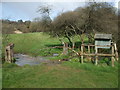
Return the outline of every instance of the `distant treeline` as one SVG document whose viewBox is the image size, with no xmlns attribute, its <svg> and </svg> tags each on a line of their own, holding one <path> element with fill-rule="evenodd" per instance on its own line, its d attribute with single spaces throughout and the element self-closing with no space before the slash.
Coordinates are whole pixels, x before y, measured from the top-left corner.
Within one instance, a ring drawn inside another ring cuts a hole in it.
<svg viewBox="0 0 120 90">
<path fill-rule="evenodd" d="M 14 32 L 14 31 L 18 30 L 24 33 L 26 33 L 30 32 L 30 27 L 31 21 L 27 21 L 23 22 L 22 20 L 14 21 L 6 20 L 2 20 L 2 33 L 5 34 L 13 34 Z"/>
<path fill-rule="evenodd" d="M 37 32 L 44 32 L 46 28 L 45 29 L 46 26 L 45 25 L 47 24 L 48 20 L 47 21 L 43 20 L 39 19 L 41 18 L 36 18 L 32 21 L 29 20 L 27 21 L 20 20 L 16 21 L 11 21 L 7 19 L 4 19 L 0 20 L 1 23 L 2 21 L 2 34 L 11 34 L 16 33 L 14 31 L 18 30 L 24 33 Z"/>
</svg>

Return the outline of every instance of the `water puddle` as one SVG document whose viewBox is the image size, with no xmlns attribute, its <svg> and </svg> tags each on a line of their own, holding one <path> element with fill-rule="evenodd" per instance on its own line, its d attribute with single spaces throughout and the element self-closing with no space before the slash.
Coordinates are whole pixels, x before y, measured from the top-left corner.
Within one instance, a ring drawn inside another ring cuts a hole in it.
<svg viewBox="0 0 120 90">
<path fill-rule="evenodd" d="M 15 59 L 16 57 L 16 62 L 15 63 L 20 66 L 22 66 L 26 64 L 32 65 L 36 65 L 42 63 L 47 63 L 51 61 L 49 60 L 45 57 L 37 56 L 39 57 L 33 57 L 28 55 L 20 54 L 14 54 Z"/>
<path fill-rule="evenodd" d="M 42 56 L 33 57 L 28 55 L 22 54 L 14 54 L 14 56 L 16 59 L 15 65 L 16 64 L 20 66 L 27 65 L 25 64 L 32 65 L 36 65 L 41 63 L 45 63 L 51 65 L 59 64 L 62 63 L 57 60 L 53 60 L 55 61 L 51 60 L 46 59 L 49 57 L 40 57 Z M 53 56 L 48 56 L 51 57 L 57 56 L 60 54 L 53 54 Z"/>
</svg>

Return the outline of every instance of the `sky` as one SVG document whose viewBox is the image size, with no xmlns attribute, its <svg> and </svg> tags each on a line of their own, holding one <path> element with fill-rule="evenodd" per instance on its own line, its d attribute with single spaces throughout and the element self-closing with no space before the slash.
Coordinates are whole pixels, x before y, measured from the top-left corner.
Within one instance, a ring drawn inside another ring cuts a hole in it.
<svg viewBox="0 0 120 90">
<path fill-rule="evenodd" d="M 50 14 L 50 15 L 52 19 L 54 18 L 62 12 L 69 11 L 76 9 L 77 7 L 81 7 L 85 6 L 85 1 L 75 0 L 74 1 L 72 0 L 68 1 L 70 0 L 66 1 L 68 2 L 51 0 L 43 1 L 45 2 L 38 0 L 40 1 L 36 0 L 38 1 L 34 0 L 30 1 L 31 0 L 23 0 L 25 1 L 19 0 L 21 1 L 17 0 L 18 1 L 12 0 L 2 0 L 2 2 L 0 4 L 0 8 L 2 8 L 2 12 L 0 12 L 0 20 L 1 18 L 3 19 L 7 19 L 15 21 L 22 19 L 24 21 L 28 20 L 32 20 L 37 17 L 40 17 L 41 15 L 41 14 L 37 12 L 37 11 L 39 7 L 39 6 L 44 5 L 50 5 L 52 9 L 51 13 Z M 111 0 L 111 1 L 109 0 L 109 2 L 114 2 L 113 6 L 114 5 L 117 9 L 118 7 L 118 1 L 120 0 Z"/>
<path fill-rule="evenodd" d="M 68 11 L 73 10 L 78 7 L 81 6 L 85 5 L 83 4 L 85 3 L 70 2 L 65 3 L 61 2 L 51 2 L 53 3 L 47 2 L 49 3 L 41 2 L 13 2 L 7 3 L 9 2 L 5 2 L 3 3 L 2 4 L 2 18 L 10 19 L 10 20 L 14 19 L 15 20 L 20 19 L 27 20 L 31 20 L 36 17 L 40 17 L 41 15 L 41 14 L 37 12 L 37 11 L 39 7 L 39 6 L 44 5 L 51 5 L 52 11 L 50 14 L 51 18 L 53 18 L 59 14 L 60 14 L 60 12 Z"/>
</svg>

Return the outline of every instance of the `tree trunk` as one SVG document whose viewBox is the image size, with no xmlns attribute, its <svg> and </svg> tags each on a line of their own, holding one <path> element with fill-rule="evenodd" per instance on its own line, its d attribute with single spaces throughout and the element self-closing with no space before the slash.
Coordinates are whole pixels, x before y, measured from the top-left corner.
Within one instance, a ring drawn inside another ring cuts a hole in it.
<svg viewBox="0 0 120 90">
<path fill-rule="evenodd" d="M 84 43 L 84 39 L 83 34 L 80 35 L 81 41 L 82 45 Z"/>
<path fill-rule="evenodd" d="M 72 46 L 72 42 L 70 38 L 71 37 L 65 36 L 68 40 L 69 41 L 71 48 Z"/>
</svg>

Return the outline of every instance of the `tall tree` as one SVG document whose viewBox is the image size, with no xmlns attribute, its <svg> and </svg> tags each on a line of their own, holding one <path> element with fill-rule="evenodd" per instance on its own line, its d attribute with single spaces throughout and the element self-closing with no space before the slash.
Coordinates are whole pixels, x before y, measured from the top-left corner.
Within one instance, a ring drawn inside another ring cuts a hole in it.
<svg viewBox="0 0 120 90">
<path fill-rule="evenodd" d="M 41 24 L 41 25 L 44 29 L 44 31 L 48 30 L 51 24 L 52 20 L 50 16 L 51 11 L 52 9 L 50 5 L 44 5 L 40 6 L 37 12 L 38 12 L 42 15 Z"/>
</svg>

